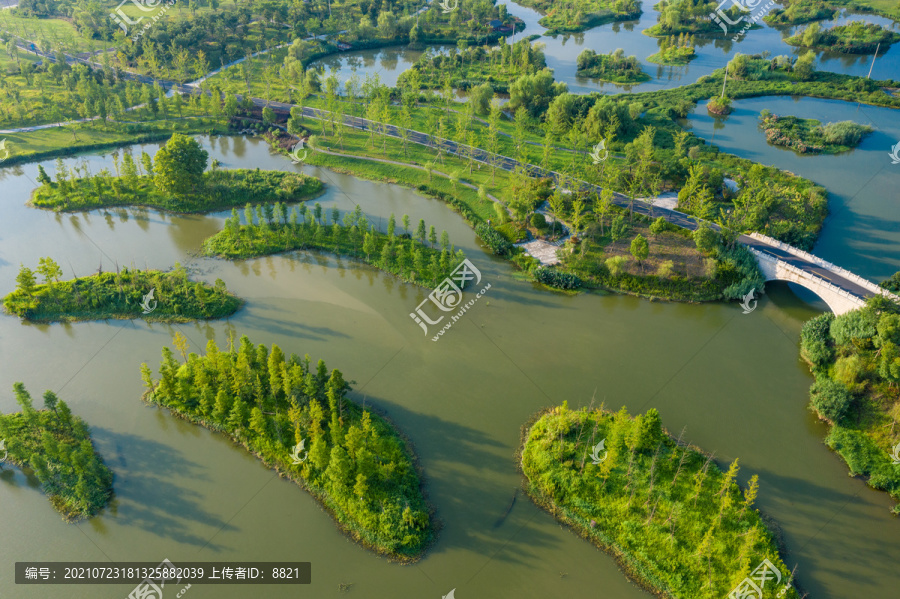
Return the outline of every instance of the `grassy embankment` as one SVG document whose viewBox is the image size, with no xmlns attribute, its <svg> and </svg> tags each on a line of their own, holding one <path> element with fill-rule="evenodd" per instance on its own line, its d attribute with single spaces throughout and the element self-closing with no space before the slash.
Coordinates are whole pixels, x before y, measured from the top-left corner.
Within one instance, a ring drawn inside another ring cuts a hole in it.
<svg viewBox="0 0 900 599">
<path fill-rule="evenodd" d="M 169 349 L 164 347 L 159 380 L 154 380 L 146 363 L 140 367 L 146 388 L 143 400 L 167 408 L 175 415 L 228 436 L 262 460 L 264 464 L 308 491 L 328 510 L 341 529 L 363 545 L 394 560 L 409 563 L 418 560 L 436 536 L 436 522 L 425 498 L 421 476 L 412 448 L 390 422 L 344 397 L 351 388 L 338 369 L 328 372 L 323 361 L 311 369 L 309 357 L 287 356 L 276 346 L 254 345 L 241 336 L 239 348 L 221 352 L 210 339 L 205 355 L 187 354 L 187 340 L 176 335 L 175 342 L 186 362 L 180 364 Z"/>
<path fill-rule="evenodd" d="M 32 322 L 64 322 L 93 320 L 142 318 L 149 321 L 178 322 L 224 318 L 236 312 L 243 304 L 242 300 L 228 291 L 220 278 L 216 280 L 215 285 L 188 280 L 185 270 L 178 265 L 169 273 L 124 268 L 118 273 L 108 272 L 69 280 L 23 286 L 21 280 L 18 288 L 2 299 L 5 311 Z M 147 306 L 150 310 L 147 314 L 141 304 L 148 296 Z"/>
<path fill-rule="evenodd" d="M 571 410 L 565 405 L 543 411 L 523 428 L 523 444 L 520 463 L 530 498 L 578 534 L 614 556 L 630 578 L 655 595 L 669 599 L 719 599 L 726 596 L 766 558 L 781 572 L 781 583 L 768 582 L 765 596 L 795 599 L 801 595 L 788 585 L 791 574 L 781 559 L 776 539 L 753 504 L 759 488 L 756 475 L 742 492 L 737 483 L 738 463 L 736 459 L 725 473 L 699 449 L 679 443 L 663 430 L 655 408 L 633 419 L 624 408 L 616 414 L 602 410 Z M 782 586 L 784 594 L 775 595 Z"/>
<path fill-rule="evenodd" d="M 4 461 L 20 467 L 31 469 L 54 508 L 69 522 L 91 517 L 105 507 L 113 496 L 113 475 L 94 448 L 89 429 L 83 420 L 73 415 L 67 405 L 50 390 L 43 394 L 45 409 L 37 410 L 33 407 L 31 396 L 21 383 L 15 383 L 13 388 L 17 403 L 23 408 L 20 413 L 0 414 L 0 438 L 4 443 Z"/>
</svg>

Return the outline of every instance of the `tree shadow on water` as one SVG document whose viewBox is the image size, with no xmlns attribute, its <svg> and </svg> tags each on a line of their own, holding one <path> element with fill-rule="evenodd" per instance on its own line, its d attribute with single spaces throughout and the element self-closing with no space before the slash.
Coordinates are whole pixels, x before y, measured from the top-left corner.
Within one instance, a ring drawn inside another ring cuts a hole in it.
<svg viewBox="0 0 900 599">
<path fill-rule="evenodd" d="M 411 444 L 424 474 L 427 497 L 443 527 L 428 555 L 434 555 L 456 549 L 477 552 L 492 559 L 521 564 L 531 563 L 553 547 L 556 538 L 546 532 L 547 521 L 535 516 L 529 501 L 519 489 L 520 475 L 515 471 L 514 448 L 509 447 L 477 429 L 433 415 L 415 411 L 380 397 L 367 395 L 365 399 L 366 408 L 390 420 Z M 361 406 L 364 399 L 354 392 L 350 398 Z"/>
<path fill-rule="evenodd" d="M 92 427 L 98 448 L 107 464 L 115 473 L 114 485 L 116 496 L 111 511 L 119 523 L 125 526 L 135 526 L 163 538 L 171 539 L 180 544 L 189 544 L 201 547 L 208 544 L 208 537 L 192 532 L 202 525 L 212 535 L 217 531 L 235 529 L 203 506 L 206 496 L 184 485 L 184 481 L 209 479 L 204 473 L 206 466 L 190 460 L 183 452 L 154 440 L 122 433 L 99 427 Z"/>
</svg>

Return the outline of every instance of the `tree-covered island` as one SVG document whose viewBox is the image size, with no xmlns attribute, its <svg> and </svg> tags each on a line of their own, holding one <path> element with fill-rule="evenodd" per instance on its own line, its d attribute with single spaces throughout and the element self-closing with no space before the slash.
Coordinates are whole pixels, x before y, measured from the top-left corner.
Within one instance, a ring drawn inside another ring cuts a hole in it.
<svg viewBox="0 0 900 599">
<path fill-rule="evenodd" d="M 753 505 L 759 489 L 756 474 L 743 491 L 736 482 L 739 470 L 737 458 L 723 473 L 710 456 L 666 434 L 655 408 L 633 419 L 623 407 L 617 414 L 599 409 L 570 410 L 566 404 L 543 411 L 524 427 L 520 466 L 525 477 L 526 491 L 534 502 L 583 537 L 615 557 L 627 575 L 656 596 L 671 599 L 723 599 L 766 560 L 781 573 L 776 587 L 774 574 L 764 589 L 765 597 L 800 598 L 793 586 L 793 574 L 781 559 L 775 537 Z"/>
<path fill-rule="evenodd" d="M 900 40 L 900 33 L 885 28 L 878 24 L 871 24 L 860 21 L 855 21 L 844 25 L 839 25 L 826 29 L 822 29 L 819 23 L 813 23 L 784 41 L 791 45 L 850 54 L 873 54 L 878 50 L 885 53 L 892 44 Z"/>
<path fill-rule="evenodd" d="M 451 245 L 447 231 L 442 231 L 439 239 L 434 226 L 428 228 L 421 218 L 414 232 L 409 230 L 411 225 L 408 215 L 403 215 L 401 222 L 403 232 L 398 231 L 395 216 L 391 213 L 385 233 L 378 231 L 368 220 L 359 207 L 341 217 L 339 209 L 333 207 L 329 215 L 318 202 L 311 211 L 305 204 L 290 210 L 282 203 L 255 206 L 247 205 L 244 210 L 245 224 L 241 224 L 239 213 L 234 208 L 223 230 L 204 241 L 203 252 L 207 255 L 235 259 L 246 259 L 294 250 L 315 249 L 356 258 L 410 282 L 432 286 L 451 274 L 452 270 L 465 258 L 465 254 Z"/>
<path fill-rule="evenodd" d="M 696 57 L 694 36 L 682 33 L 677 36 L 664 37 L 659 40 L 659 52 L 652 55 L 647 58 L 649 62 L 666 65 L 686 65 Z"/>
<path fill-rule="evenodd" d="M 33 192 L 30 202 L 33 206 L 60 211 L 86 210 L 112 206 L 135 206 L 154 207 L 176 212 L 209 212 L 244 204 L 249 201 L 268 201 L 297 202 L 309 199 L 323 193 L 323 184 L 318 179 L 298 173 L 242 169 L 230 170 L 207 169 L 209 155 L 195 139 L 176 133 L 151 158 L 145 151 L 137 161 L 126 151 L 120 160 L 115 154 L 115 177 L 106 168 L 93 175 L 86 167 L 75 167 L 71 173 L 61 159 L 57 159 L 55 181 L 39 166 L 38 182 L 42 185 Z"/>
<path fill-rule="evenodd" d="M 167 346 L 163 348 L 158 380 L 145 363 L 140 366 L 145 388 L 144 401 L 168 408 L 174 415 L 227 435 L 262 460 L 265 464 L 309 491 L 329 512 L 343 530 L 363 545 L 400 562 L 412 562 L 418 560 L 436 535 L 436 524 L 426 501 L 413 450 L 389 421 L 345 397 L 351 387 L 337 368 L 329 372 L 321 359 L 311 368 L 309 356 L 285 355 L 278 346 L 255 345 L 244 335 L 235 349 L 232 341 L 227 351 L 220 350 L 212 339 L 207 343 L 205 356 L 189 353 L 187 340 L 177 333 L 173 341 L 180 354 L 180 361 Z"/>
<path fill-rule="evenodd" d="M 588 77 L 621 84 L 638 83 L 649 80 L 650 76 L 643 72 L 640 63 L 635 56 L 625 57 L 623 49 L 620 48 L 608 54 L 598 54 L 593 50 L 585 48 L 578 56 L 576 63 L 576 74 L 581 77 Z"/>
<path fill-rule="evenodd" d="M 815 119 L 804 119 L 792 116 L 778 116 L 764 109 L 760 115 L 760 126 L 765 132 L 767 141 L 771 144 L 786 147 L 800 154 L 809 153 L 818 153 L 833 154 L 847 151 L 858 146 L 862 139 L 873 131 L 871 127 L 847 121 L 829 123 L 823 126 L 821 122 Z"/>
<path fill-rule="evenodd" d="M 42 491 L 47 495 L 54 508 L 69 522 L 93 516 L 108 504 L 113 494 L 113 475 L 94 448 L 89 429 L 85 422 L 73 414 L 67 404 L 50 390 L 43 394 L 44 410 L 35 409 L 29 393 L 20 381 L 12 385 L 16 401 L 22 408 L 20 413 L 0 414 L 1 471 L 5 462 L 30 469 L 40 482 Z"/>
<path fill-rule="evenodd" d="M 547 29 L 544 35 L 552 35 L 567 32 L 578 32 L 612 22 L 633 20 L 639 18 L 642 12 L 640 0 L 570 0 L 563 2 L 555 2 L 551 0 L 522 0 L 519 4 L 532 8 L 544 14 L 539 23 Z"/>
<path fill-rule="evenodd" d="M 114 272 L 102 272 L 61 282 L 62 270 L 52 258 L 40 258 L 36 271 L 22 265 L 16 278 L 17 288 L 2 299 L 5 311 L 32 322 L 47 322 L 142 318 L 146 320 L 168 322 L 184 322 L 222 318 L 232 315 L 243 305 L 243 300 L 229 292 L 221 279 L 217 279 L 214 285 L 189 280 L 185 269 L 178 264 L 169 272 L 123 268 Z M 38 283 L 34 274 L 40 275 L 44 282 Z"/>
</svg>

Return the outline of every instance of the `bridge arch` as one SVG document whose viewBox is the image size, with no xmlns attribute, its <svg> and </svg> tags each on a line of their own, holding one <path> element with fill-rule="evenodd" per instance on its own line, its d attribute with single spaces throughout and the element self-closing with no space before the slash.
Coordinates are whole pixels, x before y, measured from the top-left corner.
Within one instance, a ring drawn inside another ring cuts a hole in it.
<svg viewBox="0 0 900 599">
<path fill-rule="evenodd" d="M 840 315 L 865 305 L 865 301 L 861 298 L 851 294 L 820 277 L 802 270 L 769 254 L 761 252 L 753 248 L 748 248 L 754 254 L 767 281 L 777 280 L 790 282 L 802 286 L 815 294 L 824 301 L 835 315 Z"/>
</svg>

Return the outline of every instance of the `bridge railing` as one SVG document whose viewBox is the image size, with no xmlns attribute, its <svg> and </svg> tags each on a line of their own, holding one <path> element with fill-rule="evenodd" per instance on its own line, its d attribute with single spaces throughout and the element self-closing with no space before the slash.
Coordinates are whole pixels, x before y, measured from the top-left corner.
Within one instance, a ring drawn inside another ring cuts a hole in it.
<svg viewBox="0 0 900 599">
<path fill-rule="evenodd" d="M 798 248 L 759 233 L 753 232 L 749 236 L 802 258 L 838 274 L 849 280 L 850 280 L 874 293 L 883 295 L 895 301 L 900 302 L 900 296 L 897 295 L 854 273 Z"/>
</svg>

